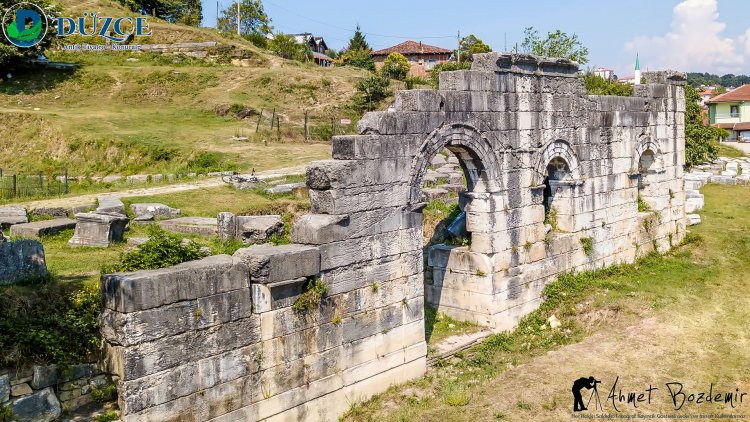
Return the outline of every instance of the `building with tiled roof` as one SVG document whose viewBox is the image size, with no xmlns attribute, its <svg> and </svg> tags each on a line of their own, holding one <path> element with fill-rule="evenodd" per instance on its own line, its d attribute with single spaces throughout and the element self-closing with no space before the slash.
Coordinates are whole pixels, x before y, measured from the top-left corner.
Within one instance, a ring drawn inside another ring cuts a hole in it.
<svg viewBox="0 0 750 422">
<path fill-rule="evenodd" d="M 709 99 L 706 102 L 709 108 L 709 123 L 714 126 L 726 129 L 732 134 L 727 140 L 735 140 L 739 141 L 750 142 L 750 84 L 747 84 L 733 90 Z"/>
<path fill-rule="evenodd" d="M 409 40 L 388 48 L 383 49 L 372 52 L 372 55 L 378 69 L 382 66 L 386 58 L 392 53 L 397 52 L 405 56 L 409 62 L 411 66 L 409 74 L 412 76 L 418 76 L 422 77 L 426 76 L 428 72 L 438 64 L 443 63 L 448 61 L 453 53 L 451 50 L 414 41 Z"/>
</svg>

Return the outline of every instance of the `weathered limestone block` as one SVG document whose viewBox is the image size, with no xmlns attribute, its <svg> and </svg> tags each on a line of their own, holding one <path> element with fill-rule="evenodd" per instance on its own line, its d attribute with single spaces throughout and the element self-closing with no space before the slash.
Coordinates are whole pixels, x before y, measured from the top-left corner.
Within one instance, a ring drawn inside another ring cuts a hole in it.
<svg viewBox="0 0 750 422">
<path fill-rule="evenodd" d="M 259 216 L 239 216 L 235 217 L 236 221 L 236 236 L 246 244 L 251 244 L 264 242 L 274 235 L 279 235 L 283 234 L 284 228 L 284 224 L 280 215 L 263 215 Z"/>
<path fill-rule="evenodd" d="M 443 101 L 442 97 L 439 92 L 433 90 L 423 89 L 414 89 L 416 90 L 399 91 L 396 97 L 395 104 L 396 111 L 412 111 L 435 112 L 440 111 Z"/>
<path fill-rule="evenodd" d="M 32 210 L 31 214 L 35 216 L 48 216 L 58 218 L 67 218 L 68 214 L 66 209 L 62 207 L 42 207 L 40 208 L 36 208 Z"/>
<path fill-rule="evenodd" d="M 253 283 L 260 283 L 264 284 L 315 276 L 320 272 L 320 252 L 318 247 L 294 244 L 277 246 L 259 245 L 241 249 L 234 253 L 234 257 L 245 263 L 248 267 L 250 279 Z"/>
<path fill-rule="evenodd" d="M 101 282 L 104 307 L 114 311 L 126 313 L 155 308 L 177 302 L 196 299 L 238 289 L 249 288 L 248 270 L 244 263 L 227 255 L 215 255 L 201 260 L 188 262 L 172 267 L 163 269 L 104 275 Z"/>
<path fill-rule="evenodd" d="M 76 215 L 77 223 L 73 237 L 69 240 L 68 245 L 72 247 L 88 246 L 89 247 L 107 247 L 114 243 L 122 242 L 124 238 L 124 233 L 129 222 L 128 218 L 120 214 L 84 213 L 80 213 Z"/>
<path fill-rule="evenodd" d="M 177 302 L 163 307 L 128 313 L 114 312 L 106 308 L 101 315 L 105 325 L 102 330 L 105 338 L 120 345 L 129 346 L 151 341 L 192 330 L 204 329 L 251 316 L 252 304 L 250 293 L 245 287 L 191 300 Z"/>
<path fill-rule="evenodd" d="M 34 240 L 20 240 L 12 242 L 0 242 L 0 285 L 15 283 L 29 279 L 44 278 L 48 276 L 43 245 L 39 242 Z"/>
<path fill-rule="evenodd" d="M 102 195 L 97 198 L 98 203 L 98 207 L 96 209 L 96 213 L 115 213 L 117 214 L 126 215 L 125 207 L 119 197 L 108 195 Z"/>
<path fill-rule="evenodd" d="M 265 192 L 276 195 L 285 194 L 291 194 L 295 189 L 304 187 L 307 185 L 304 183 L 292 183 L 288 184 L 280 184 L 266 189 Z"/>
<path fill-rule="evenodd" d="M 136 218 L 145 214 L 150 214 L 155 217 L 174 217 L 181 214 L 179 209 L 172 208 L 166 205 L 158 203 L 139 203 L 137 204 L 131 204 L 131 209 L 136 217 Z"/>
<path fill-rule="evenodd" d="M 442 154 L 436 154 L 430 161 L 430 165 L 434 166 L 435 167 L 440 167 L 446 164 L 447 164 L 447 162 L 445 158 L 444 158 Z"/>
<path fill-rule="evenodd" d="M 20 224 L 28 223 L 28 217 L 25 207 L 12 205 L 10 206 L 4 206 L 0 207 L 0 230 L 4 230 L 13 225 Z"/>
<path fill-rule="evenodd" d="M 42 236 L 50 236 L 61 232 L 65 230 L 74 228 L 76 223 L 75 220 L 64 218 L 57 219 L 27 223 L 23 224 L 18 224 L 11 226 L 10 232 L 11 236 L 18 236 L 28 238 L 39 238 Z"/>
<path fill-rule="evenodd" d="M 51 388 L 47 388 L 30 395 L 13 400 L 11 410 L 14 417 L 21 421 L 50 422 L 57 419 L 60 415 L 62 411 L 59 401 Z"/>
<path fill-rule="evenodd" d="M 217 231 L 217 221 L 215 218 L 197 217 L 181 217 L 169 220 L 163 220 L 157 223 L 164 229 L 172 232 L 186 234 L 196 234 L 208 236 L 216 235 Z"/>
<path fill-rule="evenodd" d="M 332 188 L 355 187 L 386 184 L 399 182 L 407 179 L 411 169 L 411 159 L 405 158 L 392 158 L 390 159 L 364 160 L 336 160 L 316 161 L 310 164 L 307 169 L 307 186 L 313 189 L 323 190 Z"/>
<path fill-rule="evenodd" d="M 699 197 L 690 197 L 686 199 L 685 204 L 685 213 L 693 213 L 696 211 L 702 210 L 704 206 L 704 199 L 702 195 Z"/>
<path fill-rule="evenodd" d="M 312 214 L 307 214 L 300 217 L 295 223 L 292 228 L 291 235 L 292 239 L 295 243 L 317 245 L 343 240 L 348 237 L 349 215 Z"/>
</svg>

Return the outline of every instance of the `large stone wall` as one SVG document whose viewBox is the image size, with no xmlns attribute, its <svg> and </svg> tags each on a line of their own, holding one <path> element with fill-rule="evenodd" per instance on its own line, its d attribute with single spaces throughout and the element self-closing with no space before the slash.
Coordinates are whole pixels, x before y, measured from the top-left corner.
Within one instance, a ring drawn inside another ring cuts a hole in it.
<svg viewBox="0 0 750 422">
<path fill-rule="evenodd" d="M 333 420 L 356 401 L 423 374 L 427 366 L 423 308 L 426 300 L 456 318 L 476 321 L 497 331 L 512 328 L 520 317 L 539 306 L 543 286 L 561 272 L 628 262 L 654 248 L 665 250 L 682 239 L 685 232 L 683 172 L 684 154 L 684 75 L 671 72 L 645 74 L 649 84 L 636 87 L 633 98 L 588 96 L 574 62 L 491 53 L 476 56 L 472 70 L 441 73 L 439 91 L 415 90 L 398 93 L 394 111 L 367 113 L 360 123 L 359 135 L 333 137 L 333 159 L 310 164 L 307 174 L 313 213 L 299 219 L 291 232 L 296 245 L 249 247 L 231 256 L 217 256 L 167 269 L 105 276 L 102 281 L 106 307 L 103 332 L 108 347 L 109 367 L 117 382 L 125 420 Z M 462 202 L 472 243 L 464 247 L 436 246 L 428 250 L 429 284 L 425 285 L 422 225 L 422 182 L 432 157 L 445 147 L 455 153 L 466 176 L 468 191 Z M 320 305 L 302 309 L 293 305 L 316 278 L 328 287 Z M 555 228 L 544 224 L 553 209 Z"/>
</svg>

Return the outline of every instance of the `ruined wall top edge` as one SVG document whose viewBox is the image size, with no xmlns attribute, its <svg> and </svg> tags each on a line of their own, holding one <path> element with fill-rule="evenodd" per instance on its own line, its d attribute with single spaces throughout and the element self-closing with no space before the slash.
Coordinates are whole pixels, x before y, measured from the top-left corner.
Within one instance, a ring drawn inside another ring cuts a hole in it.
<svg viewBox="0 0 750 422">
<path fill-rule="evenodd" d="M 489 53 L 475 54 L 473 57 L 472 70 L 479 71 L 508 73 L 531 74 L 543 74 L 551 76 L 566 77 L 576 77 L 579 69 L 579 64 L 569 59 L 544 57 L 526 54 L 518 54 L 498 53 Z"/>
</svg>

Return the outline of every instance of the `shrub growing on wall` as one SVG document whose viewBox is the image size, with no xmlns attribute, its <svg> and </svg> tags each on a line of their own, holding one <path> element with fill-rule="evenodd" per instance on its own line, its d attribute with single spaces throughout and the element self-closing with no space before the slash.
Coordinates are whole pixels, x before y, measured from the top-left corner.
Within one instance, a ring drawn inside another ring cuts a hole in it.
<svg viewBox="0 0 750 422">
<path fill-rule="evenodd" d="M 189 261 L 201 259 L 205 256 L 200 249 L 200 245 L 192 241 L 183 243 L 181 235 L 169 233 L 157 225 L 151 225 L 148 229 L 149 239 L 137 248 L 123 254 L 118 263 L 103 268 L 101 273 L 124 272 L 163 268 Z"/>
</svg>

